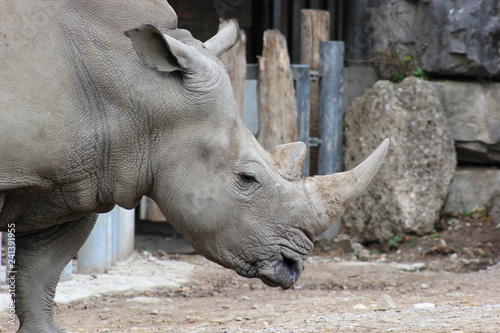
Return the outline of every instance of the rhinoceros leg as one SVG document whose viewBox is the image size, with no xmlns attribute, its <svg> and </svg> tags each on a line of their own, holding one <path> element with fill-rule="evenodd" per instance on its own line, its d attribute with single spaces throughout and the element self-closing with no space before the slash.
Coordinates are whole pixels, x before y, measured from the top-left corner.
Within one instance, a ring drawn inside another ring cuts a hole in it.
<svg viewBox="0 0 500 333">
<path fill-rule="evenodd" d="M 20 322 L 18 333 L 49 333 L 60 332 L 53 319 L 53 301 L 56 287 L 62 271 L 67 264 L 76 254 L 87 238 L 95 223 L 97 215 L 93 214 L 77 220 L 52 227 L 40 232 L 16 238 L 16 259 L 15 290 L 12 295 L 15 302 L 16 312 Z"/>
</svg>

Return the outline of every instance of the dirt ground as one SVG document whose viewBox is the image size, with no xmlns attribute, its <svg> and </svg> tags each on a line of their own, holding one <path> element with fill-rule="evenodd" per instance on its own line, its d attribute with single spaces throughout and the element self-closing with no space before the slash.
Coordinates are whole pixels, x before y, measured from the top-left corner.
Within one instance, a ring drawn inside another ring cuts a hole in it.
<svg viewBox="0 0 500 333">
<path fill-rule="evenodd" d="M 166 255 L 163 250 L 150 249 L 158 263 L 158 275 L 170 268 L 162 264 L 166 259 L 190 263 L 193 267 L 186 283 L 176 287 L 105 294 L 72 303 L 55 306 L 56 320 L 66 332 L 275 332 L 500 332 L 500 225 L 480 212 L 475 215 L 446 217 L 438 230 L 425 237 L 396 235 L 389 242 L 366 247 L 353 243 L 345 234 L 338 237 L 335 242 L 318 243 L 297 285 L 288 291 L 266 287 L 258 280 L 242 278 L 231 271 L 218 266 L 197 255 Z M 145 251 L 142 257 L 150 255 Z"/>
</svg>

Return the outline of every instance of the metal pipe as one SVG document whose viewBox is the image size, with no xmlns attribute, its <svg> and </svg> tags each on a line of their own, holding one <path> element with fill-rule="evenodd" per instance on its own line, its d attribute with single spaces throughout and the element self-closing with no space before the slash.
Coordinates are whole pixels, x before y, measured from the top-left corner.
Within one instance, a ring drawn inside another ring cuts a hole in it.
<svg viewBox="0 0 500 333">
<path fill-rule="evenodd" d="M 302 171 L 302 176 L 305 177 L 309 176 L 310 144 L 310 91 L 310 84 L 311 80 L 310 75 L 310 66 L 306 65 L 292 65 L 292 69 L 295 82 L 296 99 L 298 114 L 298 140 L 303 142 L 306 144 L 307 152 Z"/>
<path fill-rule="evenodd" d="M 318 174 L 324 175 L 342 171 L 343 104 L 343 97 L 344 89 L 343 85 L 344 53 L 344 42 L 334 41 L 320 42 L 320 64 L 319 73 L 321 78 L 320 85 L 319 118 L 319 134 L 321 139 L 321 143 L 319 149 Z"/>
<path fill-rule="evenodd" d="M 78 252 L 77 256 L 78 260 L 77 270 L 79 274 L 104 273 L 110 268 L 110 246 L 111 248 L 109 230 L 111 222 L 109 214 L 100 214 L 96 223 L 90 235 L 82 247 Z"/>
</svg>

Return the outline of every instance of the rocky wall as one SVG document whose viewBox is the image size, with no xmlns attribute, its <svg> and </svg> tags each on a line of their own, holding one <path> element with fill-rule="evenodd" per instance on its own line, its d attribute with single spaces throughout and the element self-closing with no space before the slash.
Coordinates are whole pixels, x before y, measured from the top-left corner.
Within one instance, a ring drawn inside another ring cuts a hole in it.
<svg viewBox="0 0 500 333">
<path fill-rule="evenodd" d="M 396 0 L 374 1 L 368 1 L 366 12 L 366 29 L 371 39 L 372 45 L 371 51 L 374 58 L 373 65 L 378 67 L 382 78 L 388 78 L 404 69 L 406 65 L 404 59 L 411 59 L 411 66 L 420 67 L 431 74 L 439 76 L 459 76 L 473 78 L 484 77 L 500 79 L 500 2 L 496 0 L 440 0 L 412 1 Z"/>
</svg>

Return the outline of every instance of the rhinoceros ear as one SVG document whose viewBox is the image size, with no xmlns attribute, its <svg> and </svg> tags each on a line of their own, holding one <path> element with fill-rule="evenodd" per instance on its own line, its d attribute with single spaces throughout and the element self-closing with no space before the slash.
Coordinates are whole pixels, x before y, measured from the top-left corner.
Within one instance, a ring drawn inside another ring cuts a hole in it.
<svg viewBox="0 0 500 333">
<path fill-rule="evenodd" d="M 158 28 L 151 24 L 144 24 L 139 27 L 124 32 L 126 36 L 130 38 L 137 55 L 151 67 L 163 72 L 182 71 L 186 72 L 191 64 L 195 63 L 201 56 L 201 53 L 196 49 L 160 32 Z"/>
<path fill-rule="evenodd" d="M 283 177 L 289 180 L 294 180 L 300 178 L 302 171 L 302 167 L 304 160 L 306 156 L 306 145 L 302 142 L 293 142 L 295 143 L 290 143 L 276 146 L 270 153 L 271 153 L 275 166 Z"/>
<path fill-rule="evenodd" d="M 234 20 L 221 20 L 219 26 L 218 33 L 203 44 L 217 56 L 227 51 L 236 44 L 239 38 L 239 28 L 238 23 Z"/>
</svg>

